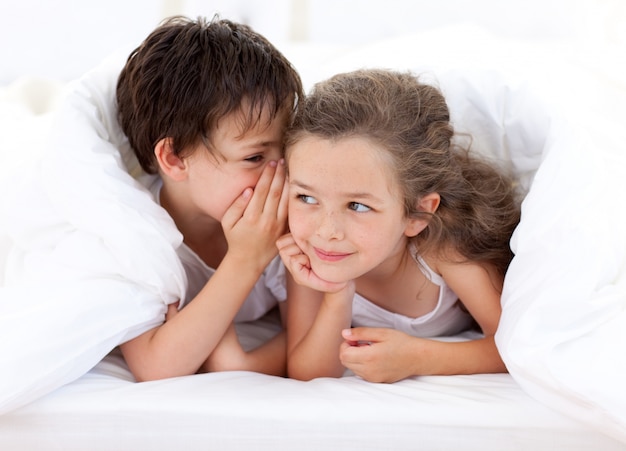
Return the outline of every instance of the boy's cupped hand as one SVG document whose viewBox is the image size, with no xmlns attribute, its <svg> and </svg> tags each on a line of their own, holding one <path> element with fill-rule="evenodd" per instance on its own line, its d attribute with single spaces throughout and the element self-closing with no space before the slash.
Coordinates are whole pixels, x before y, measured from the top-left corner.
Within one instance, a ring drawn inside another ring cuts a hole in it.
<svg viewBox="0 0 626 451">
<path fill-rule="evenodd" d="M 272 161 L 266 165 L 255 187 L 246 188 L 242 194 L 233 202 L 222 218 L 222 225 L 228 245 L 228 252 L 239 253 L 244 258 L 260 262 L 263 268 L 277 255 L 276 240 L 286 231 L 287 215 L 288 192 L 284 160 L 278 162 Z"/>
</svg>

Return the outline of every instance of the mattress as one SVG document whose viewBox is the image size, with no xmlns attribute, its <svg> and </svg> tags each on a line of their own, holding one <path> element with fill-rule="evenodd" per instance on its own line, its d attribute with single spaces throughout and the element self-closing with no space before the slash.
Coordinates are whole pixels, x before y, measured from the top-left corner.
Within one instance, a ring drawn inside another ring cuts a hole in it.
<svg viewBox="0 0 626 451">
<path fill-rule="evenodd" d="M 417 377 L 392 384 L 369 383 L 349 374 L 339 379 L 321 378 L 305 382 L 247 372 L 227 372 L 196 375 L 137 384 L 116 349 L 86 375 L 37 401 L 0 417 L 0 449 L 13 450 L 111 450 L 168 449 L 205 450 L 318 450 L 323 449 L 352 450 L 541 450 L 624 450 L 624 445 L 553 410 L 528 396 L 509 374 Z M 274 315 L 257 322 L 238 326 L 243 342 L 250 347 L 279 328 Z"/>
</svg>

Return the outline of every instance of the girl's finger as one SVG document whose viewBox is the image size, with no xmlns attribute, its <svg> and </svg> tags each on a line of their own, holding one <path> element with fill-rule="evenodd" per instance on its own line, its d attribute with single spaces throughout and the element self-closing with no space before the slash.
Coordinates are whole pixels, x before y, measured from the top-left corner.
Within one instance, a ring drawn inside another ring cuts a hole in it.
<svg viewBox="0 0 626 451">
<path fill-rule="evenodd" d="M 384 329 L 373 328 L 367 327 L 354 327 L 356 328 L 344 329 L 342 332 L 342 337 L 347 341 L 357 343 L 358 345 L 367 344 L 371 344 L 374 342 L 382 341 L 384 337 L 385 331 Z"/>
<path fill-rule="evenodd" d="M 276 244 L 277 248 L 280 250 L 284 248 L 287 248 L 287 246 L 296 244 L 291 234 L 287 233 L 277 239 Z"/>
</svg>

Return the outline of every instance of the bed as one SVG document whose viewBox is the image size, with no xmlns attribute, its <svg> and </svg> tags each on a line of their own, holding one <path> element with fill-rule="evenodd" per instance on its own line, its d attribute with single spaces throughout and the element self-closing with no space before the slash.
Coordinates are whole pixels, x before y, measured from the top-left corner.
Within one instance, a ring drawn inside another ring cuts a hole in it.
<svg viewBox="0 0 626 451">
<path fill-rule="evenodd" d="M 496 39 L 480 28 L 456 26 L 348 48 L 312 48 L 305 45 L 284 45 L 283 50 L 301 72 L 306 86 L 333 73 L 366 66 L 411 70 L 441 87 L 448 99 L 457 131 L 471 133 L 471 146 L 514 170 L 527 194 L 512 245 L 516 255 L 506 279 L 501 323 L 496 340 L 511 374 L 415 377 L 393 384 L 370 384 L 348 373 L 340 379 L 322 378 L 304 382 L 246 372 L 220 372 L 141 383 L 135 383 L 117 348 L 102 347 L 90 354 L 95 366 L 80 361 L 49 378 L 39 378 L 13 392 L 2 381 L 19 379 L 25 370 L 0 357 L 0 449 L 128 450 L 149 449 L 292 450 L 342 449 L 445 450 L 626 450 L 626 352 L 626 211 L 623 198 L 626 193 L 626 69 L 611 46 L 587 52 L 560 42 L 533 44 Z M 53 115 L 63 101 L 63 83 L 32 78 L 3 88 L 0 92 L 0 149 L 5 163 L 0 169 L 0 189 L 10 191 L 13 177 L 38 158 Z M 259 321 L 237 325 L 245 346 L 254 346 L 281 327 L 272 313 Z M 11 293 L 0 276 L 0 313 L 10 312 Z M 18 349 L 22 345 L 0 327 L 0 343 Z M 6 253 L 12 242 L 0 233 L 0 249 Z"/>
</svg>

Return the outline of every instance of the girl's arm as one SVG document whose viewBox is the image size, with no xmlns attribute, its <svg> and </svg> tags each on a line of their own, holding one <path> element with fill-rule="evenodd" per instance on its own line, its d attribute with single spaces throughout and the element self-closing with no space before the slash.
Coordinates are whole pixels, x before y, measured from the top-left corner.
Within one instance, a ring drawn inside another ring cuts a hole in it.
<svg viewBox="0 0 626 451">
<path fill-rule="evenodd" d="M 448 343 L 455 344 L 453 357 L 457 363 L 452 365 L 450 369 L 457 369 L 456 374 L 489 373 L 507 372 L 507 370 L 496 347 L 494 337 L 499 324 L 502 311 L 501 304 L 501 296 L 503 285 L 503 279 L 493 267 L 474 263 L 453 263 L 448 262 L 439 265 L 440 273 L 448 285 L 459 297 L 465 307 L 481 328 L 484 338 L 464 343 Z M 462 354 L 468 351 L 468 355 Z"/>
<path fill-rule="evenodd" d="M 353 288 L 349 287 L 336 293 L 323 293 L 295 283 L 292 277 L 288 277 L 287 347 L 287 371 L 289 377 L 301 380 L 308 380 L 318 377 L 340 377 L 345 370 L 339 359 L 339 350 L 342 340 L 341 331 L 351 325 Z"/>
<path fill-rule="evenodd" d="M 398 331 L 389 329 L 359 328 L 343 331 L 346 342 L 342 344 L 340 353 L 342 363 L 356 374 L 367 380 L 379 382 L 392 382 L 414 375 L 444 375 L 507 372 L 506 368 L 495 345 L 494 337 L 501 313 L 500 296 L 503 282 L 494 270 L 474 263 L 441 263 L 431 267 L 441 274 L 446 282 L 462 301 L 469 312 L 478 323 L 482 330 L 484 338 L 462 342 L 447 342 L 413 337 Z M 370 344 L 359 346 L 357 342 Z"/>
<path fill-rule="evenodd" d="M 170 320 L 121 345 L 121 350 L 128 365 L 135 378 L 140 381 L 153 380 L 196 373 L 220 341 L 231 324 L 235 316 L 267 265 L 277 253 L 275 241 L 284 231 L 287 212 L 287 193 L 283 165 L 267 165 L 253 192 L 249 188 L 232 204 L 221 222 L 229 245 L 227 253 L 213 275 L 200 292 L 189 304 Z"/>
<path fill-rule="evenodd" d="M 282 259 L 289 272 L 287 280 L 287 371 L 289 377 L 302 380 L 308 380 L 318 377 L 340 377 L 345 369 L 339 359 L 339 348 L 342 342 L 341 331 L 351 325 L 352 301 L 354 294 L 354 283 L 334 284 L 318 279 L 311 269 L 307 258 L 300 250 L 289 233 L 276 242 Z"/>
</svg>

